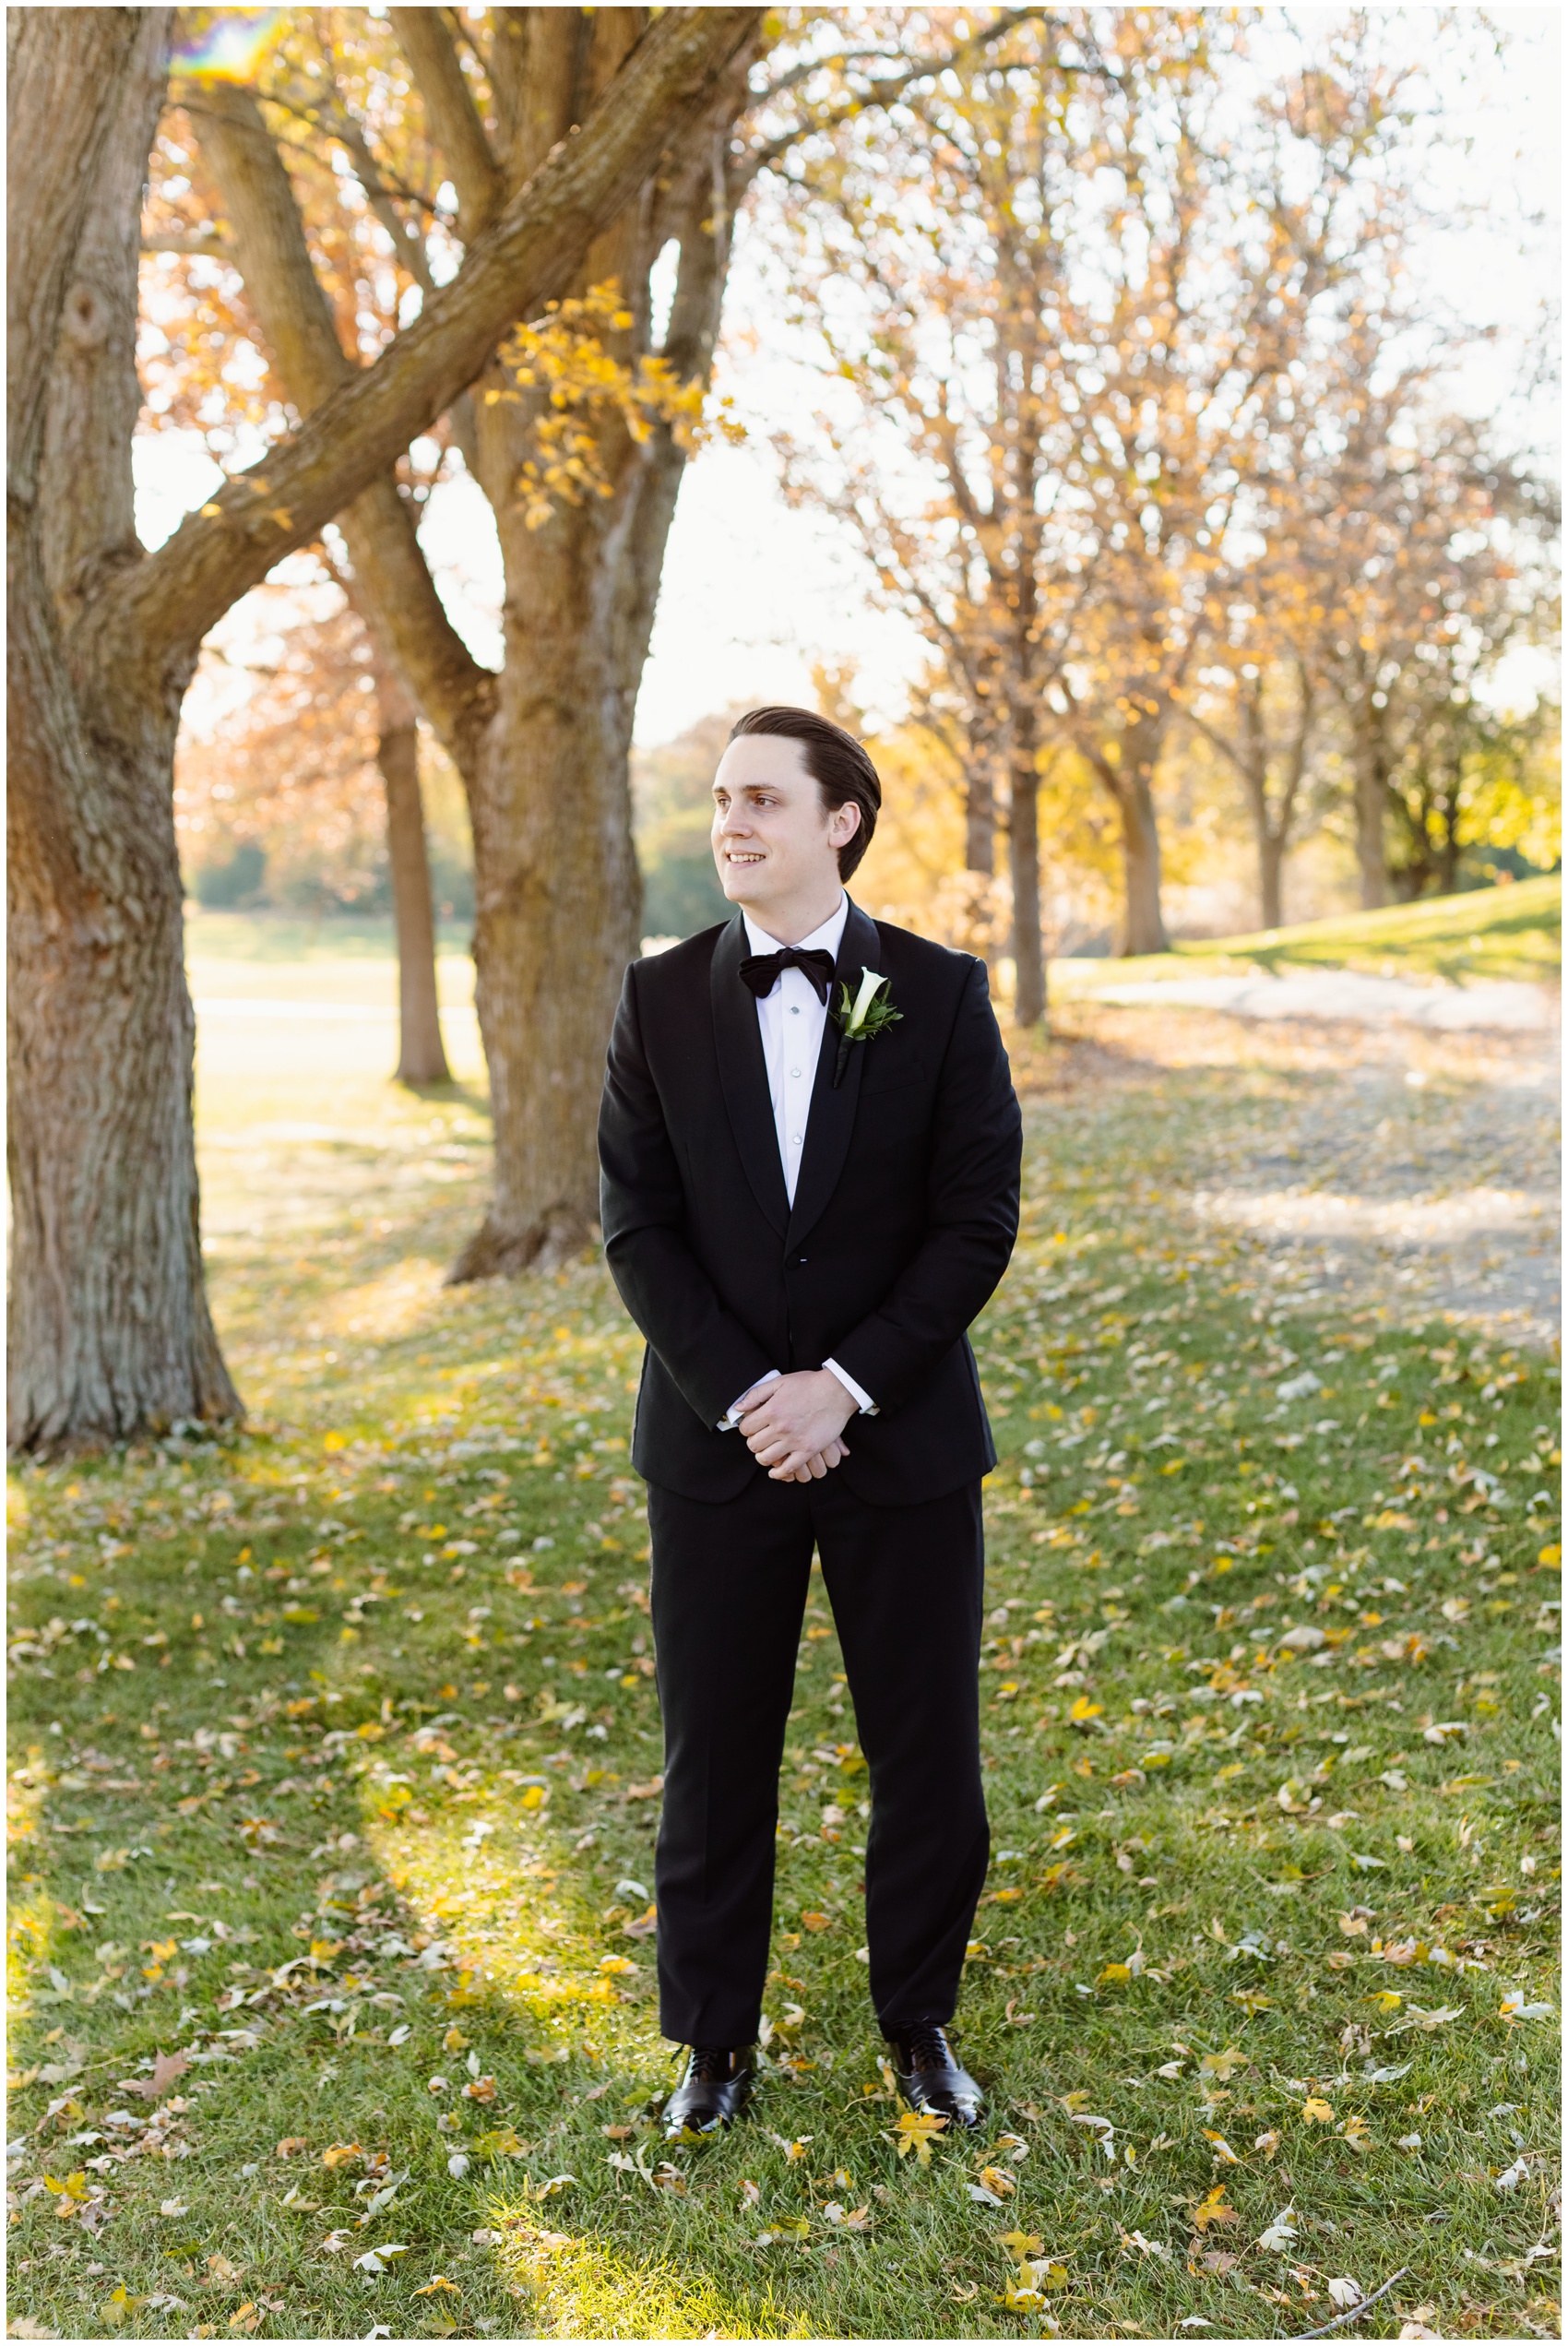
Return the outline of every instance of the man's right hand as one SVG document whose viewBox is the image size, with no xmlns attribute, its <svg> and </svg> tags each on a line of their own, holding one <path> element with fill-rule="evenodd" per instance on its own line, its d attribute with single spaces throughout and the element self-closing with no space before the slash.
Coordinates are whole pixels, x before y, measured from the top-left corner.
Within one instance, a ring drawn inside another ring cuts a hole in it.
<svg viewBox="0 0 1568 2346">
<path fill-rule="evenodd" d="M 773 1479 L 790 1480 L 800 1483 L 822 1479 L 849 1454 L 849 1446 L 839 1435 L 832 1438 L 791 1472 L 782 1471 L 776 1465 L 771 1471 Z M 748 1411 L 757 1409 L 776 1388 L 780 1379 L 769 1378 L 749 1390 L 737 1404 L 737 1420 L 742 1422 Z"/>
<path fill-rule="evenodd" d="M 822 1451 L 818 1452 L 790 1477 L 782 1478 L 803 1482 L 814 1479 L 821 1479 L 848 1454 L 848 1446 L 837 1438 Z"/>
</svg>

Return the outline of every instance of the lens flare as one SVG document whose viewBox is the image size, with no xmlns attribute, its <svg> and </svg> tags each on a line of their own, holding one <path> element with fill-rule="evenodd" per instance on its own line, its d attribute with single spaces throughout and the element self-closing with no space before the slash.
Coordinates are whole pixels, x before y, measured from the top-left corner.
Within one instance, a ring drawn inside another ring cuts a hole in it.
<svg viewBox="0 0 1568 2346">
<path fill-rule="evenodd" d="M 252 77 L 266 50 L 280 28 L 286 12 L 281 8 L 244 12 L 209 12 L 173 50 L 172 70 L 183 77 L 212 81 L 246 81 Z"/>
</svg>

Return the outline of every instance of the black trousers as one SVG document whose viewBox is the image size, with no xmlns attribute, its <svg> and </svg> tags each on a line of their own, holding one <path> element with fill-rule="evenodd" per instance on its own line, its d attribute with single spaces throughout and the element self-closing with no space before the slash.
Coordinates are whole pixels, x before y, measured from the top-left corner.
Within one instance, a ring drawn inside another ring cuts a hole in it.
<svg viewBox="0 0 1568 2346">
<path fill-rule="evenodd" d="M 858 1499 L 832 1474 L 806 1484 L 776 1483 L 760 1473 L 735 1500 L 711 1506 L 649 1486 L 652 1616 L 665 1735 L 664 1804 L 656 1864 L 661 2030 L 681 2043 L 749 2045 L 758 2030 L 770 1937 L 778 1778 L 814 1547 L 820 1554 L 870 1775 L 872 1814 L 865 1868 L 871 1995 L 882 2027 L 951 2019 L 990 1847 L 980 1767 L 978 1668 L 983 1599 L 983 1541 L 979 1483 L 912 1506 L 874 1506 Z"/>
</svg>

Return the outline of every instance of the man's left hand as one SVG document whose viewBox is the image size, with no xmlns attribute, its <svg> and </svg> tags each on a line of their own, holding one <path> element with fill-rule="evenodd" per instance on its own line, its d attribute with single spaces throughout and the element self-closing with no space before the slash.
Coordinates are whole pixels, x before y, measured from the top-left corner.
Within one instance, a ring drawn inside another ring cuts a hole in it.
<svg viewBox="0 0 1568 2346">
<path fill-rule="evenodd" d="M 787 1374 L 766 1387 L 748 1412 L 740 1417 L 740 1428 L 754 1458 L 768 1469 L 772 1480 L 797 1480 L 816 1456 L 847 1448 L 838 1438 L 849 1417 L 856 1413 L 857 1403 L 829 1369 Z"/>
</svg>

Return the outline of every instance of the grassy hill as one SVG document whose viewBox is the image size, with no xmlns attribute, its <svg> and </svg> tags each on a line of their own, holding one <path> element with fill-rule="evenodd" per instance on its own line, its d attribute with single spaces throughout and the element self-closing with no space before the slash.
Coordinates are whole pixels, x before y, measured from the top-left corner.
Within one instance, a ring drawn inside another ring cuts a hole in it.
<svg viewBox="0 0 1568 2346">
<path fill-rule="evenodd" d="M 1551 980 L 1561 971 L 1561 875 L 1552 876 L 1232 938 L 1178 944 L 1169 955 L 1114 960 L 1061 960 L 1051 966 L 1059 994 L 1081 994 L 1131 979 L 1228 973 L 1258 967 L 1277 973 L 1290 969 L 1348 968 L 1383 975 L 1464 983 L 1479 979 Z"/>
</svg>

